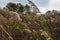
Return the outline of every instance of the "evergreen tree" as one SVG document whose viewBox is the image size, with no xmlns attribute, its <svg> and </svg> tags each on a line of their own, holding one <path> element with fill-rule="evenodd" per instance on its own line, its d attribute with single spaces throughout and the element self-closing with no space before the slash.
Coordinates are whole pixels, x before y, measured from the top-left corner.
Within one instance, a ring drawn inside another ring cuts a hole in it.
<svg viewBox="0 0 60 40">
<path fill-rule="evenodd" d="M 6 7 L 10 10 L 16 11 L 16 9 L 17 5 L 14 3 L 11 2 L 7 4 Z"/>
</svg>

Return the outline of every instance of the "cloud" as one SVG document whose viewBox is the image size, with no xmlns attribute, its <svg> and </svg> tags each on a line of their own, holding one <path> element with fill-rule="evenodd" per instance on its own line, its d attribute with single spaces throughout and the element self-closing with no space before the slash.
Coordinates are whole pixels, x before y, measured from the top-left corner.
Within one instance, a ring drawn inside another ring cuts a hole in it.
<svg viewBox="0 0 60 40">
<path fill-rule="evenodd" d="M 14 0 L 0 0 L 0 6 L 1 8 L 5 7 L 7 3 L 11 2 L 18 3 L 18 1 Z"/>
<path fill-rule="evenodd" d="M 49 5 L 50 9 L 60 10 L 60 0 L 50 0 L 50 7 Z"/>
<path fill-rule="evenodd" d="M 45 12 L 49 10 L 60 10 L 60 0 L 50 0 L 49 5 L 46 7 L 38 7 L 40 11 L 44 13 Z"/>
<path fill-rule="evenodd" d="M 54 10 L 60 10 L 60 0 L 34 0 L 34 1 L 32 0 L 37 5 L 40 11 L 43 12 L 43 13 L 46 12 L 47 10 L 53 10 L 54 9 Z M 1 7 L 4 7 L 8 2 L 14 2 L 14 3 L 17 3 L 20 2 L 24 4 L 28 2 L 24 2 L 28 0 L 24 0 L 24 1 L 23 0 L 0 0 L 0 5 Z M 48 3 L 49 2 L 49 3 Z M 46 5 L 45 4 L 46 4 Z M 45 6 L 44 5 L 45 5 Z M 45 7 L 46 6 L 46 7 Z"/>
<path fill-rule="evenodd" d="M 43 7 L 39 7 L 37 8 L 41 11 L 39 12 L 45 13 L 48 9 Z"/>
</svg>

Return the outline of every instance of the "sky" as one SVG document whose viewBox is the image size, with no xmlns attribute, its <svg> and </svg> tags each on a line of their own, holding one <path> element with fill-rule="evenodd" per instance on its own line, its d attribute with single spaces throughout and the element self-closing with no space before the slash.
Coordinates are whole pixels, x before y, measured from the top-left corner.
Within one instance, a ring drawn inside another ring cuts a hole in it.
<svg viewBox="0 0 60 40">
<path fill-rule="evenodd" d="M 60 10 L 60 0 L 30 0 L 34 2 L 37 7 L 38 7 L 41 12 L 46 12 L 48 10 Z M 26 0 L 0 0 L 0 7 L 2 7 L 2 8 L 6 6 L 7 3 L 12 2 L 17 3 L 28 4 L 28 1 Z"/>
</svg>

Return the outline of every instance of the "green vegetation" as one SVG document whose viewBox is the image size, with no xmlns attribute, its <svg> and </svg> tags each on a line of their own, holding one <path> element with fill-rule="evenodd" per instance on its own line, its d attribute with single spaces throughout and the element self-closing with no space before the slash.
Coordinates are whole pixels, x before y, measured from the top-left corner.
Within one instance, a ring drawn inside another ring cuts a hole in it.
<svg viewBox="0 0 60 40">
<path fill-rule="evenodd" d="M 23 40 L 60 40 L 60 34 L 59 33 L 60 31 L 59 31 L 59 28 L 60 28 L 60 15 L 59 12 L 56 11 L 47 11 L 46 14 L 42 14 L 40 16 L 38 16 L 32 12 L 30 11 L 30 6 L 26 4 L 24 8 L 24 5 L 21 4 L 19 4 L 21 6 L 19 7 L 15 3 L 8 3 L 6 7 L 10 10 L 9 12 L 3 9 L 0 9 L 0 24 L 2 27 L 0 27 L 0 31 L 2 31 L 3 33 L 2 35 L 4 35 L 5 36 L 5 38 L 1 36 L 3 39 L 0 40 L 8 40 L 8 39 L 15 40 L 14 38 L 14 35 L 19 34 L 18 36 L 21 34 L 23 38 Z M 15 20 L 12 20 L 13 17 L 16 17 L 13 15 L 13 12 L 15 12 L 20 16 L 18 19 L 14 18 Z M 13 11 L 13 12 L 11 12 L 10 8 L 13 9 L 12 11 Z M 23 14 L 25 10 L 26 11 L 26 14 Z M 19 18 L 22 19 L 22 21 L 21 20 L 18 20 Z M 16 40 L 18 40 L 17 38 Z M 11 15 L 10 12 L 11 12 Z M 19 10 L 17 11 L 17 10 Z M 20 13 L 20 12 L 22 12 Z M 6 31 L 4 32 L 4 31 Z M 8 38 L 6 39 L 6 38 Z M 18 8 L 17 8 L 18 7 Z M 12 16 L 11 16 L 12 15 Z M 10 38 L 11 37 L 11 38 Z M 15 37 L 16 38 L 16 37 Z M 21 37 L 20 37 L 21 38 Z M 22 40 L 22 39 L 21 39 Z"/>
</svg>

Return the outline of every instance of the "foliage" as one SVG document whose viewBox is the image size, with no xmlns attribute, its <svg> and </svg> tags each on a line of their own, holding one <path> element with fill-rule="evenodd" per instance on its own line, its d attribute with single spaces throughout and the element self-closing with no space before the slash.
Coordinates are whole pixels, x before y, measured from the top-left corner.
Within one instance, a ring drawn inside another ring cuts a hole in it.
<svg viewBox="0 0 60 40">
<path fill-rule="evenodd" d="M 60 32 L 59 29 L 60 29 L 60 14 L 57 12 L 56 11 L 48 11 L 48 12 L 46 12 L 46 14 L 42 14 L 40 16 L 35 15 L 33 12 L 30 12 L 30 7 L 28 5 L 25 5 L 25 8 L 24 5 L 21 4 L 19 4 L 20 5 L 20 7 L 18 7 L 17 9 L 15 9 L 16 8 L 16 4 L 15 3 L 9 3 L 6 5 L 9 6 L 15 10 L 13 12 L 16 11 L 18 14 L 20 19 L 21 17 L 22 21 L 21 20 L 17 20 L 17 19 L 16 20 L 11 20 L 14 17 L 14 15 L 12 17 L 10 17 L 10 12 L 11 12 L 11 15 L 12 15 L 12 12 L 10 11 L 8 12 L 8 11 L 2 9 L 0 9 L 0 25 L 2 25 L 3 27 L 14 38 L 14 36 L 13 36 L 14 34 L 16 35 L 16 33 L 20 35 L 20 34 L 24 34 L 22 35 L 24 38 L 27 38 L 27 40 L 48 40 L 49 39 L 49 40 L 55 40 L 56 39 L 56 40 L 59 40 L 60 37 L 59 31 Z M 22 14 L 22 12 L 27 11 L 26 14 Z M 19 9 L 18 12 L 17 12 L 17 9 Z M 21 14 L 19 12 L 21 12 Z M 2 30 L 0 30 L 1 32 Z M 58 39 L 57 36 L 58 36 Z M 14 18 L 15 19 L 15 18 Z M 4 33 L 4 32 L 3 32 Z M 4 34 L 3 34 L 4 35 Z M 6 36 L 6 35 L 5 35 Z"/>
<path fill-rule="evenodd" d="M 15 11 L 17 7 L 18 6 L 14 3 L 11 2 L 7 4 L 6 7 L 10 9 L 8 10 L 13 9 L 11 10 Z"/>
<path fill-rule="evenodd" d="M 22 5 L 21 4 L 18 10 L 18 12 L 24 12 L 24 6 Z"/>
</svg>

